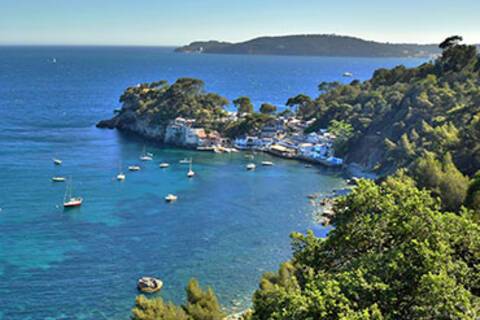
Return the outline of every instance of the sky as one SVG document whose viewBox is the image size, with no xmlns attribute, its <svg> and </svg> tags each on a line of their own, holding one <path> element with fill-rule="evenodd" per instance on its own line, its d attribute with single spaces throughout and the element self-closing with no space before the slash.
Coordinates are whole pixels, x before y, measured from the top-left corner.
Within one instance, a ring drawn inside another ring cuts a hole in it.
<svg viewBox="0 0 480 320">
<path fill-rule="evenodd" d="M 0 0 L 0 44 L 11 44 L 30 45 L 35 44 L 86 45 L 182 45 L 198 40 L 244 41 L 255 37 L 294 34 L 333 34 L 354 36 L 383 42 L 438 43 L 448 36 L 455 34 L 462 35 L 466 43 L 480 43 L 480 0 L 331 0 L 170 0 Z"/>
</svg>

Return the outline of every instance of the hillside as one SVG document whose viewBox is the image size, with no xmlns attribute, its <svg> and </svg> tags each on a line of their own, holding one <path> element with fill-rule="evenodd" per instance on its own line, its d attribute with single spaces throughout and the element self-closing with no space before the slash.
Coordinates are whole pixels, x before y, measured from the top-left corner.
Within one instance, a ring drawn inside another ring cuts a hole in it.
<svg viewBox="0 0 480 320">
<path fill-rule="evenodd" d="M 297 55 L 306 56 L 343 56 L 347 57 L 351 56 L 360 57 L 427 57 L 441 53 L 436 45 L 400 44 L 385 43 L 370 41 L 348 36 L 326 35 L 291 35 L 293 36 L 262 37 L 239 43 L 233 43 L 213 41 L 203 42 L 194 42 L 188 45 L 177 48 L 176 52 L 193 53 L 241 54 Z"/>
</svg>

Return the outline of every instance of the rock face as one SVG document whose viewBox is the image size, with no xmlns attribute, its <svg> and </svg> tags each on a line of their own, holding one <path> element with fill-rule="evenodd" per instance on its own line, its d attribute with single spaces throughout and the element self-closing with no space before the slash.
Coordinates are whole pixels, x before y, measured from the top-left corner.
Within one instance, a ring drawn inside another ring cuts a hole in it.
<svg viewBox="0 0 480 320">
<path fill-rule="evenodd" d="M 184 147 L 187 148 L 194 148 L 198 146 L 201 140 L 196 136 L 201 129 L 194 129 L 189 126 L 174 120 L 162 125 L 157 123 L 152 123 L 150 118 L 137 115 L 134 110 L 122 109 L 121 113 L 111 119 L 99 121 L 96 126 L 103 129 L 117 129 L 121 131 L 133 133 L 148 139 L 153 140 L 165 144 Z"/>
</svg>

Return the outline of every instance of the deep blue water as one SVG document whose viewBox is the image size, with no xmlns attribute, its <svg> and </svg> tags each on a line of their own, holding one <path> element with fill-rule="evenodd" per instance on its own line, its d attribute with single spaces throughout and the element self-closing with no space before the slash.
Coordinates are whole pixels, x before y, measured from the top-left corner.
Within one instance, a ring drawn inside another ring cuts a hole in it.
<svg viewBox="0 0 480 320">
<path fill-rule="evenodd" d="M 219 155 L 164 148 L 147 143 L 147 149 L 155 154 L 155 162 L 146 164 L 141 172 L 128 174 L 124 184 L 113 179 L 121 162 L 124 167 L 137 161 L 145 142 L 113 131 L 95 129 L 98 120 L 110 117 L 124 88 L 142 82 L 164 79 L 171 81 L 184 76 L 198 77 L 205 81 L 208 89 L 232 99 L 241 95 L 249 95 L 254 103 L 270 102 L 281 106 L 290 96 L 303 93 L 315 96 L 320 81 L 346 81 L 340 75 L 345 71 L 352 71 L 358 79 L 368 79 L 376 68 L 404 64 L 411 67 L 423 61 L 412 59 L 370 59 L 176 54 L 165 48 L 25 47 L 0 47 L 0 319 L 127 319 L 136 294 L 136 278 L 145 275 L 159 276 L 166 284 L 160 296 L 180 303 L 184 298 L 183 288 L 190 277 L 196 277 L 216 290 L 222 303 L 229 308 L 246 306 L 262 272 L 277 269 L 278 264 L 290 256 L 289 233 L 314 228 L 320 236 L 327 231 L 314 225 L 312 208 L 304 196 L 313 192 L 328 192 L 345 184 L 338 173 L 316 168 L 308 168 L 294 161 L 272 159 L 276 166 L 246 173 L 243 154 Z M 73 177 L 75 192 L 85 198 L 85 204 L 79 209 L 66 212 L 61 207 L 65 185 L 50 183 L 50 177 L 59 174 Z M 186 168 L 178 165 L 178 159 L 193 157 L 197 178 L 185 178 Z M 179 195 L 178 203 L 167 205 L 162 199 L 168 192 Z M 172 167 L 164 171 L 158 168 L 158 161 L 171 161 Z M 55 156 L 64 160 L 62 167 L 55 167 L 50 159 Z"/>
</svg>

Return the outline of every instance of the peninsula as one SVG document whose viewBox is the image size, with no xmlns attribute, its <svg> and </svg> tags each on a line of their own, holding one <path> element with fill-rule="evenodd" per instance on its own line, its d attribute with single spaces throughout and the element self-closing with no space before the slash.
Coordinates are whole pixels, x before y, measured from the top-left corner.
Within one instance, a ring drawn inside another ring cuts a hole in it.
<svg viewBox="0 0 480 320">
<path fill-rule="evenodd" d="M 358 38 L 346 36 L 321 34 L 319 35 L 297 35 L 270 37 L 261 37 L 238 43 L 234 43 L 215 41 L 199 41 L 177 48 L 175 52 L 192 53 L 238 54 L 277 55 L 323 56 L 364 57 L 428 57 L 435 56 L 441 53 L 437 45 L 429 44 L 403 44 L 385 43 L 365 40 Z"/>
</svg>

